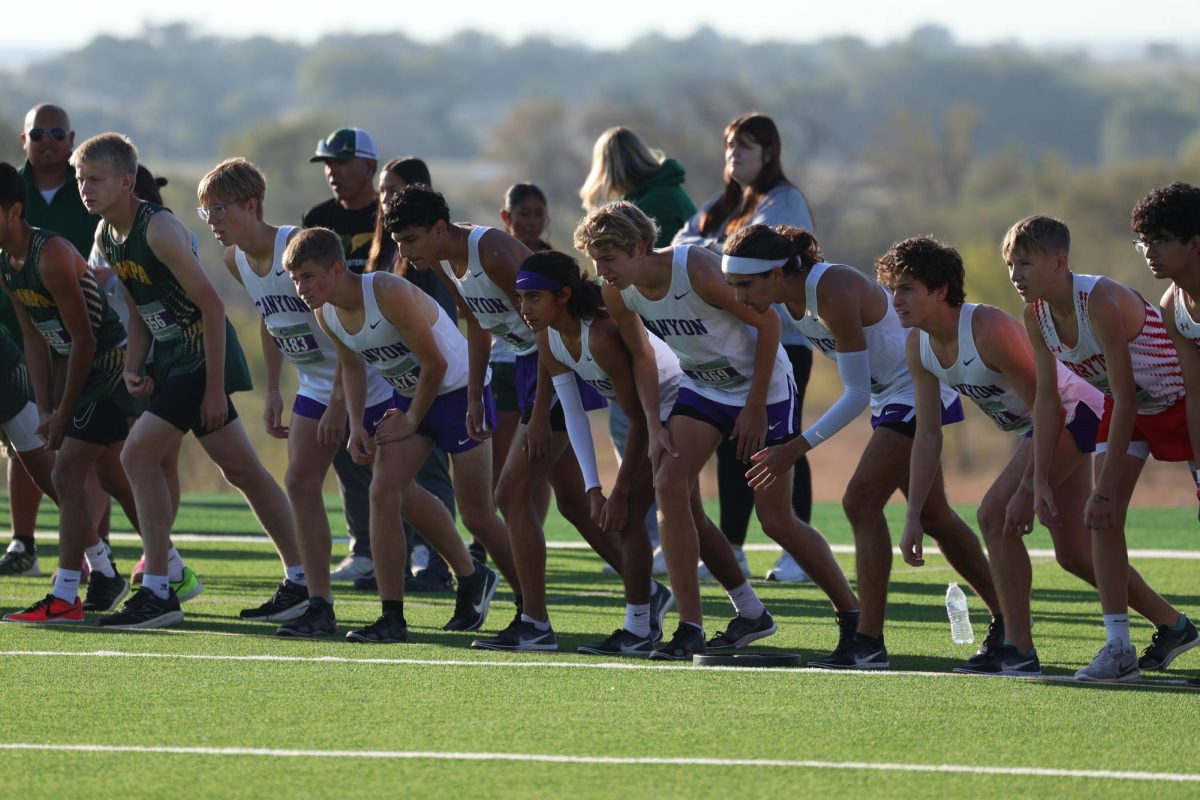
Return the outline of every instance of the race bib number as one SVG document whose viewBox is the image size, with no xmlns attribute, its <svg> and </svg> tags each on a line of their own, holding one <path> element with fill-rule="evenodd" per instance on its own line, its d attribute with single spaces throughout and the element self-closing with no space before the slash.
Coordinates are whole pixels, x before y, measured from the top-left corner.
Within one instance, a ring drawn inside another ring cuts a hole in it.
<svg viewBox="0 0 1200 800">
<path fill-rule="evenodd" d="M 155 301 L 137 306 L 139 313 L 154 339 L 159 342 L 168 342 L 177 339 L 182 335 L 173 315 L 159 302 Z"/>
<path fill-rule="evenodd" d="M 1000 403 L 982 403 L 978 406 L 993 422 L 997 427 L 1006 432 L 1016 431 L 1024 427 L 1028 427 L 1030 423 L 1028 419 L 1017 415 L 1008 410 Z"/>
<path fill-rule="evenodd" d="M 747 384 L 749 379 L 737 371 L 726 358 L 718 358 L 708 362 L 681 364 L 684 373 L 694 381 L 714 388 L 726 390 L 737 388 Z"/>
<path fill-rule="evenodd" d="M 48 319 L 34 322 L 35 326 L 42 334 L 52 349 L 59 355 L 69 355 L 71 340 L 58 319 Z"/>
<path fill-rule="evenodd" d="M 412 396 L 416 389 L 420 375 L 420 365 L 413 359 L 409 358 L 401 361 L 391 367 L 381 370 L 382 375 L 392 385 L 396 392 L 404 396 Z"/>
<path fill-rule="evenodd" d="M 294 325 L 276 328 L 268 325 L 268 332 L 274 339 L 277 346 L 283 355 L 292 363 L 298 365 L 305 365 L 320 361 L 323 357 L 316 338 L 310 326 L 306 322 Z"/>
<path fill-rule="evenodd" d="M 530 345 L 530 340 L 525 336 L 512 332 L 508 326 L 503 325 L 491 330 L 492 334 L 498 337 L 503 341 L 511 348 L 519 351 L 524 349 Z"/>
</svg>

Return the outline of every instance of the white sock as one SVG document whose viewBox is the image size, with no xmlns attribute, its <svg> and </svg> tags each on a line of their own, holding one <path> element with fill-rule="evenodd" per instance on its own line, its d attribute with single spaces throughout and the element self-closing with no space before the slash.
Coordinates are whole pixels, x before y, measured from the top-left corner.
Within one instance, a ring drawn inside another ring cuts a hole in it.
<svg viewBox="0 0 1200 800">
<path fill-rule="evenodd" d="M 297 566 L 289 566 L 285 567 L 285 576 L 287 581 L 303 586 L 307 586 L 306 574 L 303 565 Z"/>
<path fill-rule="evenodd" d="M 542 621 L 537 620 L 526 614 L 522 613 L 521 616 L 522 621 L 532 624 L 538 631 L 546 631 L 550 629 L 550 623 L 548 620 Z"/>
<path fill-rule="evenodd" d="M 1125 649 L 1132 648 L 1128 614 L 1104 614 L 1103 620 L 1108 642 L 1115 641 L 1121 643 Z"/>
<path fill-rule="evenodd" d="M 759 599 L 748 581 L 727 593 L 738 615 L 753 620 L 759 618 L 766 609 Z"/>
<path fill-rule="evenodd" d="M 624 627 L 628 631 L 644 639 L 650 636 L 650 628 L 649 603 L 646 604 L 627 604 Z"/>
<path fill-rule="evenodd" d="M 180 582 L 183 578 L 184 561 L 175 547 L 171 547 L 168 552 L 168 578 L 172 581 Z"/>
<path fill-rule="evenodd" d="M 109 578 L 115 577 L 116 574 L 111 561 L 108 555 L 108 551 L 105 543 L 101 541 L 95 545 L 85 549 L 85 556 L 89 566 L 93 572 L 98 572 Z"/>
<path fill-rule="evenodd" d="M 78 597 L 81 578 L 81 570 L 68 570 L 60 567 L 57 571 L 52 592 L 54 596 L 68 603 L 73 604 L 77 601 Z"/>
<path fill-rule="evenodd" d="M 162 600 L 168 599 L 170 590 L 170 582 L 168 576 L 154 576 L 147 573 L 143 575 L 143 587 L 151 591 L 157 597 Z"/>
</svg>

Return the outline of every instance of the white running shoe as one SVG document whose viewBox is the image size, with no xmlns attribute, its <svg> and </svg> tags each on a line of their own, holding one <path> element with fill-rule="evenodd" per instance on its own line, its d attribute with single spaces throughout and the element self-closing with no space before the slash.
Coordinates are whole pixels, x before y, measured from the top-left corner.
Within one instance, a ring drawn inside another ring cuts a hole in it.
<svg viewBox="0 0 1200 800">
<path fill-rule="evenodd" d="M 330 575 L 330 580 L 340 582 L 351 582 L 359 578 L 369 577 L 374 574 L 373 560 L 364 556 L 347 555 Z"/>
<path fill-rule="evenodd" d="M 784 551 L 777 560 L 774 566 L 766 575 L 766 580 L 771 581 L 790 583 L 799 583 L 811 580 L 789 552 Z"/>
<path fill-rule="evenodd" d="M 732 548 L 742 573 L 748 581 L 752 576 L 744 549 L 737 547 Z M 699 580 L 712 580 L 715 578 L 702 560 L 698 565 L 698 576 Z"/>
<path fill-rule="evenodd" d="M 1074 676 L 1077 681 L 1092 682 L 1123 682 L 1139 680 L 1141 675 L 1138 665 L 1138 655 L 1134 648 L 1115 641 L 1109 641 L 1100 650 L 1089 665 L 1077 671 Z"/>
<path fill-rule="evenodd" d="M 665 557 L 660 545 L 653 550 L 653 559 L 651 572 L 652 576 L 662 576 L 667 574 L 667 568 L 665 562 Z M 610 565 L 606 563 L 602 565 L 602 573 L 606 575 L 616 575 L 616 570 Z"/>
<path fill-rule="evenodd" d="M 428 567 L 430 556 L 429 549 L 424 545 L 416 545 L 412 551 L 409 567 L 411 575 L 415 575 Z"/>
</svg>

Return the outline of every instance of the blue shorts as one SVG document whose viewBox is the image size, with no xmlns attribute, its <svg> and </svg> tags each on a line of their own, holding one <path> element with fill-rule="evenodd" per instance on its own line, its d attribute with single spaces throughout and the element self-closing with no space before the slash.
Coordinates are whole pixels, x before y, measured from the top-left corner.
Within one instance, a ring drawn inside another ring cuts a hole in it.
<svg viewBox="0 0 1200 800">
<path fill-rule="evenodd" d="M 871 418 L 871 425 L 873 429 L 881 427 L 892 430 L 911 439 L 915 437 L 916 427 L 916 419 L 915 408 L 911 405 L 904 403 L 887 404 L 878 414 L 873 414 Z M 942 408 L 941 421 L 943 425 L 953 424 L 963 421 L 965 417 L 961 397 L 956 396 L 950 404 Z"/>
<path fill-rule="evenodd" d="M 292 409 L 292 414 L 319 421 L 327 409 L 327 405 L 306 396 L 296 394 Z M 395 406 L 394 397 L 365 409 L 363 416 L 363 423 L 369 435 L 374 436 L 375 431 L 385 412 Z"/>
<path fill-rule="evenodd" d="M 449 454 L 467 452 L 482 443 L 470 437 L 466 427 L 467 399 L 468 392 L 466 386 L 438 396 L 434 401 L 417 429 L 417 433 L 432 439 L 437 446 Z M 497 424 L 497 413 L 490 386 L 484 386 L 482 398 L 485 422 L 488 430 L 494 430 Z M 394 405 L 402 411 L 408 411 L 413 399 L 396 394 Z"/>
<path fill-rule="evenodd" d="M 670 415 L 687 417 L 699 420 L 716 428 L 725 439 L 730 436 L 737 418 L 745 406 L 720 403 L 703 396 L 689 388 L 681 387 Z M 799 432 L 801 410 L 798 403 L 794 386 L 789 386 L 789 398 L 766 406 L 768 427 L 765 440 L 767 444 L 777 444 L 794 438 Z"/>
<path fill-rule="evenodd" d="M 517 355 L 515 361 L 515 377 L 517 406 L 523 423 L 528 423 L 531 416 L 536 393 L 538 369 L 538 355 L 535 353 L 526 355 Z M 589 411 L 608 407 L 608 401 L 592 387 L 575 374 L 584 410 Z M 564 416 L 558 402 L 557 393 L 552 392 L 551 407 L 551 429 L 557 431 L 566 431 Z"/>
</svg>

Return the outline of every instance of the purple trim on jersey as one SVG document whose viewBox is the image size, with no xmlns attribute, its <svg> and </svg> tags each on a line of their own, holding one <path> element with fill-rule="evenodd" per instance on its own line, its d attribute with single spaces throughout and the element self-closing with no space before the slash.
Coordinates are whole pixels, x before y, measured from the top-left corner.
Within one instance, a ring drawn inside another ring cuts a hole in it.
<svg viewBox="0 0 1200 800">
<path fill-rule="evenodd" d="M 527 415 L 527 410 L 532 409 L 536 393 L 538 362 L 538 353 L 515 356 L 515 381 L 518 409 L 523 419 Z M 584 410 L 589 411 L 608 407 L 608 402 L 595 388 L 575 374 Z M 558 403 L 557 393 L 552 393 L 551 407 Z"/>
<path fill-rule="evenodd" d="M 467 388 L 463 387 L 438 396 L 430 407 L 417 429 L 417 433 L 432 439 L 438 447 L 450 454 L 466 452 L 481 444 L 469 436 L 466 426 L 467 400 Z M 482 398 L 486 427 L 493 431 L 497 424 L 497 413 L 490 386 L 484 386 Z M 407 411 L 413 399 L 396 395 L 396 407 L 403 411 Z"/>
<path fill-rule="evenodd" d="M 292 414 L 319 421 L 327 409 L 327 405 L 303 395 L 296 394 L 292 409 Z M 382 402 L 365 409 L 363 416 L 363 423 L 369 435 L 374 436 L 375 431 L 385 412 L 395 406 L 394 398 L 390 398 Z"/>
<path fill-rule="evenodd" d="M 1083 402 L 1076 404 L 1074 418 L 1064 426 L 1075 442 L 1081 453 L 1094 453 L 1096 449 L 1100 420 L 1090 406 Z"/>
<path fill-rule="evenodd" d="M 915 408 L 911 405 L 904 403 L 887 404 L 878 415 L 873 414 L 871 418 L 871 425 L 873 429 L 877 428 L 882 425 L 894 425 L 912 422 L 915 429 Z M 965 419 L 965 416 L 960 396 L 956 396 L 950 404 L 943 407 L 941 415 L 941 424 L 946 425 L 961 422 Z"/>
<path fill-rule="evenodd" d="M 744 406 L 719 403 L 682 386 L 669 416 L 684 416 L 700 420 L 714 426 L 725 438 L 731 434 L 737 418 Z M 767 444 L 775 444 L 792 439 L 799 433 L 800 413 L 794 386 L 789 386 L 789 398 L 766 405 L 768 427 L 765 440 Z"/>
</svg>

